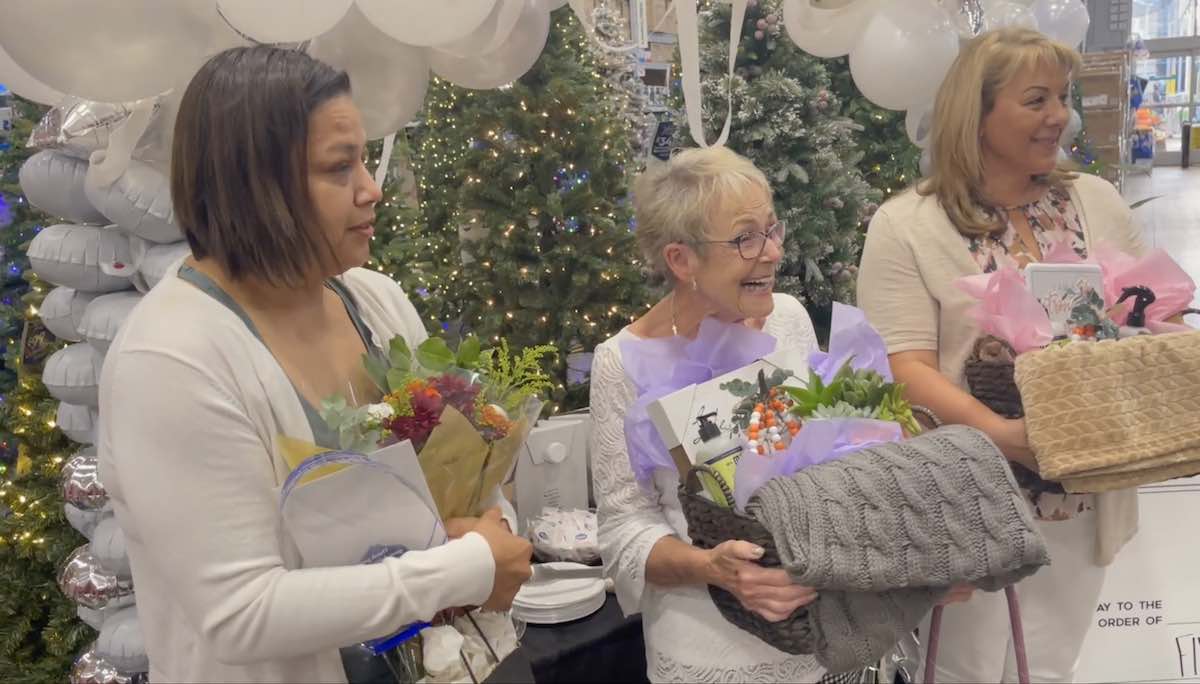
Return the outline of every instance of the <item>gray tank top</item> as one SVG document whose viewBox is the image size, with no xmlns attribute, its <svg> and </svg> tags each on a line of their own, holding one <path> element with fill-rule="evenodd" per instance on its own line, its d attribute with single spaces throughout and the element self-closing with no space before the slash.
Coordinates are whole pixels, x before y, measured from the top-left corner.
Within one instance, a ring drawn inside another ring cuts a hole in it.
<svg viewBox="0 0 1200 684">
<path fill-rule="evenodd" d="M 236 314 L 259 341 L 263 343 L 263 338 L 251 319 L 242 307 L 225 291 L 210 278 L 185 263 L 179 269 L 178 276 L 212 297 Z M 342 283 L 335 279 L 326 280 L 326 287 L 339 296 L 368 354 L 384 358 L 384 351 L 373 344 L 371 331 L 366 324 L 352 295 Z M 294 383 L 291 383 L 308 421 L 314 437 L 314 441 L 318 446 L 329 449 L 340 449 L 338 436 L 321 417 L 319 410 L 315 407 L 299 392 Z"/>
</svg>

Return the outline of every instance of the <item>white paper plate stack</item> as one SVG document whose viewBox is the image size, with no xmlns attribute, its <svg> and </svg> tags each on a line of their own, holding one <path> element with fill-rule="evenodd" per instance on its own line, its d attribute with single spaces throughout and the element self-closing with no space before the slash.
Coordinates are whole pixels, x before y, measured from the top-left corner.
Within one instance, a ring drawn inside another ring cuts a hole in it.
<svg viewBox="0 0 1200 684">
<path fill-rule="evenodd" d="M 573 572 L 586 572 L 591 569 L 581 564 L 569 562 L 554 562 L 540 565 L 549 572 L 538 572 L 533 579 L 522 587 L 513 601 L 513 617 L 531 624 L 558 624 L 584 618 L 601 609 L 606 601 L 605 581 L 599 577 L 555 577 L 556 571 Z"/>
</svg>

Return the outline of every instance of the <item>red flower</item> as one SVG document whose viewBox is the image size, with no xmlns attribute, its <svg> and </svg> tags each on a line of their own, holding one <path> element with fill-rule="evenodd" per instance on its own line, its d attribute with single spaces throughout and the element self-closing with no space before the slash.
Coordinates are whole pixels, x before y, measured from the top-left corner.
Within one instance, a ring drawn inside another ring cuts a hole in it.
<svg viewBox="0 0 1200 684">
<path fill-rule="evenodd" d="M 471 383 L 466 378 L 456 374 L 446 374 L 428 379 L 429 386 L 438 392 L 447 406 L 451 406 L 470 419 L 474 413 L 474 403 L 480 390 L 480 385 Z"/>
<path fill-rule="evenodd" d="M 415 449 L 420 450 L 428 439 L 432 431 L 440 422 L 440 405 L 435 412 L 427 397 L 414 397 L 412 402 L 413 416 L 396 416 L 390 419 L 384 426 L 399 440 L 411 440 Z"/>
</svg>

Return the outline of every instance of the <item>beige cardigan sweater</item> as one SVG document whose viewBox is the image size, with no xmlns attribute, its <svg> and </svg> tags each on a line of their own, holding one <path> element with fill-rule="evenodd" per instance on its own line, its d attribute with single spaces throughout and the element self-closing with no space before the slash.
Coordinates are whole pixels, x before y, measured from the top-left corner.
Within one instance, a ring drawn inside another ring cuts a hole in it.
<svg viewBox="0 0 1200 684">
<path fill-rule="evenodd" d="M 856 301 L 886 341 L 890 353 L 920 350 L 937 350 L 941 372 L 965 389 L 963 369 L 980 330 L 968 312 L 975 300 L 954 285 L 957 278 L 982 272 L 967 248 L 967 244 L 933 196 L 923 197 L 912 188 L 884 204 L 871 220 L 861 262 Z M 1111 183 L 1095 176 L 1082 175 L 1070 184 L 1070 195 L 1081 216 L 1089 251 L 1102 242 L 1109 242 L 1127 252 L 1138 255 L 1146 250 L 1131 210 Z M 1137 502 L 1135 489 L 1097 495 L 1098 532 L 1095 562 L 1106 566 L 1137 530 Z"/>
</svg>

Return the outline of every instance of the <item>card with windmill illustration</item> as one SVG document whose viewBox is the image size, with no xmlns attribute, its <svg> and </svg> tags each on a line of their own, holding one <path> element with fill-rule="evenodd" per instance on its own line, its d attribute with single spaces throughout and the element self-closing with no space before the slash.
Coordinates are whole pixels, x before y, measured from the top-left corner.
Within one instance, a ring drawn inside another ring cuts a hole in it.
<svg viewBox="0 0 1200 684">
<path fill-rule="evenodd" d="M 650 418 L 671 454 L 681 474 L 685 474 L 690 466 L 704 463 L 733 449 L 740 449 L 740 439 L 749 422 L 753 408 L 763 390 L 782 385 L 802 386 L 808 375 L 808 348 L 793 348 L 776 351 L 746 366 L 703 383 L 694 384 L 662 397 L 647 407 Z"/>
</svg>

